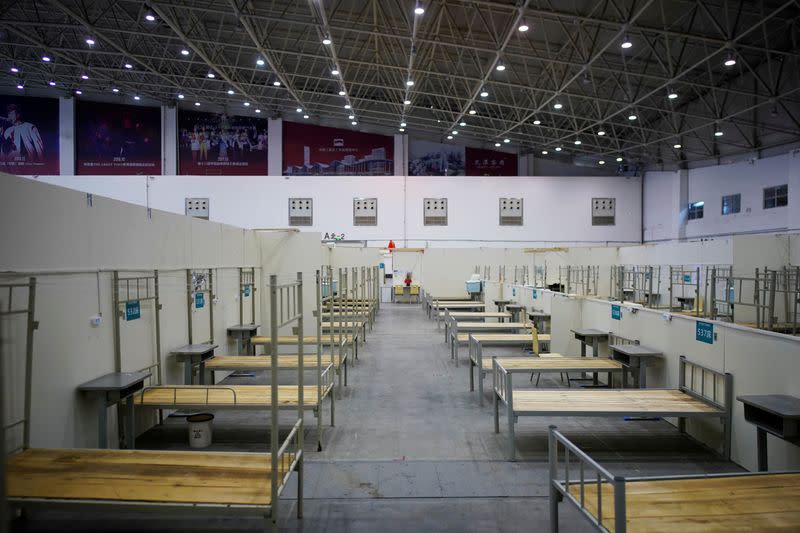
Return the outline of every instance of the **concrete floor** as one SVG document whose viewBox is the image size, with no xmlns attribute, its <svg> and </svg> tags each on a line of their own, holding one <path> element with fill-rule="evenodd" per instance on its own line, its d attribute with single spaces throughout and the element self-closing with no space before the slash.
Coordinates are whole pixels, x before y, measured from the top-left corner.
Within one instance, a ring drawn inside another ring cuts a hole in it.
<svg viewBox="0 0 800 533">
<path fill-rule="evenodd" d="M 517 462 L 506 462 L 507 431 L 494 434 L 489 377 L 485 406 L 479 407 L 477 393 L 468 391 L 467 349 L 461 350 L 462 365 L 456 369 L 435 323 L 427 320 L 418 305 L 384 304 L 374 330 L 360 350 L 358 364 L 350 368 L 349 383 L 342 400 L 336 402 L 336 427 L 331 428 L 326 402 L 323 431 L 324 451 L 316 452 L 316 423 L 310 412 L 306 416 L 305 518 L 296 519 L 295 479 L 285 488 L 278 517 L 282 531 L 499 531 L 546 530 L 548 522 L 547 457 L 547 427 L 552 423 L 613 473 L 629 475 L 702 473 L 738 470 L 736 465 L 722 461 L 715 453 L 678 433 L 675 427 L 663 421 L 634 421 L 582 418 L 556 419 L 522 417 L 517 425 Z M 124 514 L 71 516 L 68 522 L 53 512 L 16 524 L 15 531 L 190 531 L 254 531 L 264 526 L 259 520 L 185 517 L 151 518 Z M 216 412 L 213 450 L 266 451 L 268 446 L 267 417 L 263 412 Z M 163 426 L 152 429 L 138 440 L 139 448 L 188 449 L 185 421 L 170 417 Z M 586 521 L 573 509 L 561 504 L 561 531 L 591 531 Z M 264 383 L 263 375 L 252 378 L 230 378 L 229 382 Z M 557 376 L 542 379 L 541 387 L 561 386 Z M 514 353 L 516 349 L 491 349 L 490 354 Z M 530 386 L 524 376 L 517 376 L 517 386 Z M 293 377 L 289 371 L 282 381 Z"/>
</svg>

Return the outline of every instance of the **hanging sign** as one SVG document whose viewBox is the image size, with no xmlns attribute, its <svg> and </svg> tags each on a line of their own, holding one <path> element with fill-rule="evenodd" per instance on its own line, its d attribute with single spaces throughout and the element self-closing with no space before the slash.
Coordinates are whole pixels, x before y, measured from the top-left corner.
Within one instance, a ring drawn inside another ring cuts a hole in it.
<svg viewBox="0 0 800 533">
<path fill-rule="evenodd" d="M 249 297 L 250 295 L 250 286 L 245 286 L 243 290 L 243 296 L 245 297 Z"/>
<path fill-rule="evenodd" d="M 516 295 L 516 288 L 512 287 L 512 297 L 515 297 Z"/>
<path fill-rule="evenodd" d="M 126 321 L 135 320 L 141 317 L 140 300 L 136 300 L 134 301 L 127 301 L 125 309 L 125 317 Z"/>
<path fill-rule="evenodd" d="M 686 283 L 691 283 L 691 274 L 684 274 L 683 277 L 683 282 Z"/>
<path fill-rule="evenodd" d="M 709 344 L 713 344 L 714 338 L 713 323 L 698 321 L 696 323 L 696 341 L 697 341 Z"/>
<path fill-rule="evenodd" d="M 205 303 L 204 293 L 202 292 L 198 292 L 196 293 L 195 294 L 195 307 L 196 309 L 200 309 L 204 307 Z"/>
<path fill-rule="evenodd" d="M 614 320 L 621 320 L 621 307 L 618 305 L 612 305 L 611 308 L 611 318 Z"/>
<path fill-rule="evenodd" d="M 537 299 L 538 297 L 538 293 L 537 289 L 534 288 L 532 291 L 532 297 L 533 299 Z"/>
</svg>

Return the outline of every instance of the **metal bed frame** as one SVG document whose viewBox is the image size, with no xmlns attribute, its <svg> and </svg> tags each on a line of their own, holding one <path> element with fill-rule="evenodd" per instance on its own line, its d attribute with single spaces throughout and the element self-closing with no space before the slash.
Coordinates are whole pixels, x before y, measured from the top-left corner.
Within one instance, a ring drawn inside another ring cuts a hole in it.
<svg viewBox="0 0 800 533">
<path fill-rule="evenodd" d="M 213 269 L 186 269 L 187 296 L 187 309 L 188 341 L 189 345 L 194 344 L 193 333 L 193 309 L 196 294 L 208 294 L 208 300 L 204 306 L 208 308 L 209 326 L 209 340 L 200 344 L 214 344 L 214 313 L 213 315 L 214 301 Z M 241 297 L 240 299 L 240 310 L 241 308 Z"/>
<path fill-rule="evenodd" d="M 91 509 L 103 507 L 148 512 L 172 513 L 203 512 L 214 514 L 245 514 L 265 517 L 265 526 L 276 532 L 280 495 L 292 471 L 298 472 L 297 499 L 297 516 L 302 519 L 303 509 L 303 429 L 302 410 L 298 409 L 299 417 L 283 442 L 279 442 L 277 410 L 272 410 L 270 451 L 271 457 L 270 483 L 272 491 L 269 505 L 234 505 L 209 502 L 197 503 L 175 503 L 104 499 L 100 500 L 72 499 L 65 497 L 18 497 L 8 496 L 3 484 L 1 507 L 3 513 L 1 527 L 6 528 L 6 501 L 13 508 L 21 510 L 32 510 L 57 507 L 78 507 L 84 509 Z M 13 283 L 12 287 L 29 287 L 28 304 L 26 310 L 18 309 L 12 313 L 0 312 L 0 316 L 24 313 L 28 315 L 28 329 L 26 339 L 25 418 L 8 425 L 2 424 L 2 438 L 7 428 L 23 424 L 23 445 L 9 452 L 13 454 L 18 451 L 30 449 L 31 378 L 33 366 L 33 331 L 39 326 L 34 319 L 36 278 L 31 278 L 27 285 Z M 157 272 L 152 276 L 141 278 L 119 278 L 118 273 L 114 271 L 114 300 L 117 306 L 126 302 L 119 299 L 119 282 L 131 283 L 135 280 L 153 280 L 157 287 Z M 124 450 L 107 450 L 103 452 L 125 454 L 148 453 Z M 159 309 L 157 288 L 152 295 L 146 293 L 145 297 L 154 301 Z M 191 457 L 193 452 L 161 452 L 170 455 Z M 277 404 L 277 389 L 273 389 L 273 404 Z M 7 451 L 3 450 L 3 469 L 5 470 Z M 279 480 L 280 466 L 284 467 L 285 475 Z M 4 470 L 1 477 L 4 485 L 6 478 Z M 4 447 L 5 439 L 0 438 L 0 446 Z M 110 486 L 115 480 L 108 479 Z M 1 289 L 11 285 L 0 285 Z M 7 310 L 12 311 L 10 302 Z M 4 397 L 0 389 L 0 398 Z"/>
<path fill-rule="evenodd" d="M 600 532 L 610 532 L 612 529 L 604 525 L 603 509 L 608 507 L 609 503 L 604 506 L 602 486 L 610 486 L 613 496 L 613 532 L 618 533 L 627 533 L 627 509 L 626 488 L 638 482 L 711 479 L 754 476 L 795 474 L 798 472 L 735 472 L 731 473 L 659 476 L 635 476 L 627 477 L 615 475 L 601 465 L 559 431 L 555 425 L 550 425 L 548 431 L 549 505 L 550 533 L 559 533 L 558 504 L 565 499 L 574 505 L 581 514 Z M 596 490 L 596 515 L 587 509 L 586 487 L 592 485 Z M 573 455 L 576 460 L 577 478 L 571 480 L 570 475 Z M 578 486 L 578 497 L 569 490 L 571 486 Z M 559 474 L 563 464 L 563 477 Z M 606 519 L 605 523 L 610 525 L 610 519 Z M 563 461 L 561 452 L 563 448 Z"/>
<path fill-rule="evenodd" d="M 481 331 L 482 327 L 488 323 L 482 322 L 463 322 L 461 327 L 456 319 L 447 315 L 445 325 L 445 342 L 450 344 L 451 359 L 455 359 L 456 366 L 459 367 L 459 345 L 458 336 L 460 327 L 470 333 L 487 334 L 516 333 L 522 330 L 529 330 L 533 327 L 533 323 L 517 323 L 511 322 L 491 323 L 494 328 Z M 469 338 L 466 343 L 469 344 Z"/>
<path fill-rule="evenodd" d="M 611 284 L 612 296 L 618 301 L 631 301 L 649 307 L 656 307 L 660 296 L 661 276 L 661 267 L 657 265 L 619 265 L 611 267 Z M 626 298 L 626 293 L 632 294 L 632 298 Z"/>
<path fill-rule="evenodd" d="M 598 291 L 599 266 L 587 265 L 589 266 L 576 266 L 568 265 L 566 266 L 559 266 L 558 283 L 564 286 L 566 294 L 577 294 L 585 296 L 597 295 Z"/>
<path fill-rule="evenodd" d="M 249 324 L 254 326 L 256 318 L 256 291 L 257 291 L 255 271 L 254 267 L 247 268 L 239 267 L 239 324 L 245 324 L 244 319 L 244 298 L 245 290 L 249 288 L 250 294 L 251 305 L 250 320 Z"/>
<path fill-rule="evenodd" d="M 700 301 L 701 291 L 701 267 L 697 266 L 691 267 L 683 265 L 669 265 L 669 272 L 670 277 L 669 288 L 669 297 L 668 310 L 671 312 L 684 310 L 682 306 L 675 306 L 675 298 L 694 297 L 693 309 L 689 310 L 691 314 L 698 317 L 701 316 L 701 309 L 706 307 L 705 302 L 702 306 Z M 691 291 L 687 296 L 687 290 Z"/>
<path fill-rule="evenodd" d="M 719 372 L 687 360 L 685 356 L 681 356 L 679 362 L 679 385 L 677 389 L 643 389 L 652 391 L 661 390 L 677 390 L 715 409 L 715 412 L 690 413 L 677 411 L 638 411 L 633 409 L 623 415 L 633 417 L 678 417 L 678 431 L 685 434 L 685 418 L 713 417 L 720 418 L 723 426 L 723 442 L 722 455 L 724 459 L 730 460 L 733 391 L 731 374 Z M 494 362 L 493 366 L 493 387 L 494 425 L 495 433 L 499 433 L 499 417 L 500 403 L 505 404 L 509 441 L 508 456 L 510 461 L 515 459 L 514 425 L 520 416 L 578 416 L 611 417 L 623 416 L 621 412 L 595 411 L 569 412 L 556 409 L 545 411 L 514 411 L 513 400 L 512 374 Z M 723 384 L 723 398 L 719 402 L 717 390 L 720 380 Z M 601 393 L 616 393 L 617 389 L 602 389 L 594 392 Z M 710 376 L 712 381 L 710 396 L 707 392 L 706 382 Z M 687 385 L 687 368 L 689 376 Z M 523 391 L 533 393 L 540 391 Z"/>
</svg>

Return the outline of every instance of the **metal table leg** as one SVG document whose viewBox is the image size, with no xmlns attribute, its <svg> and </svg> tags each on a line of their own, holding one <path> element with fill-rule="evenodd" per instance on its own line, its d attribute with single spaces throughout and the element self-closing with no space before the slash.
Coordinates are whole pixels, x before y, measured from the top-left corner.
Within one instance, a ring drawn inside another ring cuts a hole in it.
<svg viewBox="0 0 800 533">
<path fill-rule="evenodd" d="M 767 436 L 767 432 L 763 429 L 757 426 L 757 444 L 758 466 L 758 472 L 764 472 L 768 470 L 768 459 Z"/>
<path fill-rule="evenodd" d="M 198 366 L 199 382 L 200 386 L 205 384 L 205 363 L 201 361 Z"/>
<path fill-rule="evenodd" d="M 599 350 L 599 340 L 597 337 L 593 337 L 592 344 L 593 353 L 593 357 L 597 358 Z M 600 375 L 596 372 L 592 373 L 593 385 L 596 386 L 599 384 L 598 375 Z"/>
<path fill-rule="evenodd" d="M 126 444 L 127 448 L 132 450 L 135 449 L 135 441 L 136 437 L 135 428 L 135 414 L 134 405 L 135 403 L 133 395 L 126 400 L 127 422 L 126 434 L 127 432 Z"/>
<path fill-rule="evenodd" d="M 192 365 L 191 361 L 184 361 L 184 385 L 192 385 Z"/>
<path fill-rule="evenodd" d="M 98 447 L 101 449 L 108 449 L 107 426 L 107 407 L 105 395 L 100 395 L 98 394 L 96 399 L 98 410 Z"/>
<path fill-rule="evenodd" d="M 646 365 L 642 365 L 641 362 L 639 366 L 638 379 L 638 384 L 639 388 L 646 388 Z"/>
<path fill-rule="evenodd" d="M 476 344 L 476 354 L 477 374 L 478 382 L 479 402 L 482 407 L 484 403 L 483 378 L 483 367 L 482 360 L 483 362 L 482 349 L 482 343 L 478 342 Z"/>
</svg>

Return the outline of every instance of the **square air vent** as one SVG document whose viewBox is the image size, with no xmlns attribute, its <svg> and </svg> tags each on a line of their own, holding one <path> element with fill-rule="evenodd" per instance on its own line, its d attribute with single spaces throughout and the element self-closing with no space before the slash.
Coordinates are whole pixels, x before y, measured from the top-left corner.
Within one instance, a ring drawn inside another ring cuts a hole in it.
<svg viewBox="0 0 800 533">
<path fill-rule="evenodd" d="M 313 200 L 310 198 L 289 198 L 288 203 L 289 226 L 313 226 Z"/>
<path fill-rule="evenodd" d="M 592 198 L 592 226 L 604 226 L 615 225 L 615 198 Z"/>
<path fill-rule="evenodd" d="M 423 202 L 423 206 L 424 226 L 444 226 L 448 225 L 447 198 L 425 198 Z"/>
<path fill-rule="evenodd" d="M 519 226 L 523 225 L 523 198 L 499 198 L 499 225 L 504 226 Z"/>
<path fill-rule="evenodd" d="M 353 226 L 377 226 L 377 198 L 353 198 Z"/>
<path fill-rule="evenodd" d="M 207 220 L 209 219 L 210 205 L 209 198 L 185 198 L 185 215 Z"/>
</svg>

